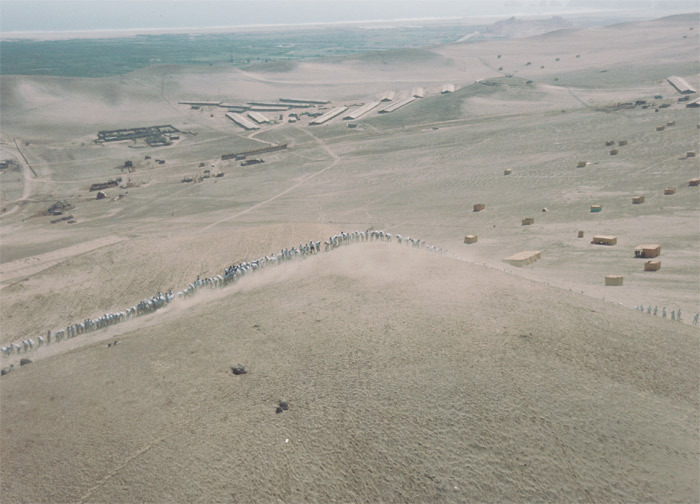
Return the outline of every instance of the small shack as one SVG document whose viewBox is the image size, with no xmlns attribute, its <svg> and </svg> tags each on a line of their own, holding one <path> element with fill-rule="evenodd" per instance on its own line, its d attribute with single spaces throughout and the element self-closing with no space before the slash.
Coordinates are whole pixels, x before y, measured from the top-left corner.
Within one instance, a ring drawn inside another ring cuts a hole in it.
<svg viewBox="0 0 700 504">
<path fill-rule="evenodd" d="M 586 167 L 587 163 L 586 161 L 578 161 L 577 165 L 577 169 L 578 168 Z"/>
<path fill-rule="evenodd" d="M 671 195 L 675 194 L 676 190 L 675 188 L 668 187 L 664 189 L 664 195 Z"/>
<path fill-rule="evenodd" d="M 96 199 L 99 200 L 104 199 L 108 196 L 107 195 L 104 191 L 98 191 L 96 195 Z"/>
<path fill-rule="evenodd" d="M 692 178 L 694 179 L 690 179 L 688 183 L 688 186 L 700 186 L 700 178 Z"/>
<path fill-rule="evenodd" d="M 591 244 L 604 245 L 611 246 L 616 245 L 617 241 L 617 237 L 610 235 L 594 235 Z"/>
<path fill-rule="evenodd" d="M 644 271 L 657 271 L 660 269 L 661 265 L 661 261 L 646 261 L 644 265 Z"/>
<path fill-rule="evenodd" d="M 535 262 L 541 258 L 541 251 L 522 251 L 511 256 L 503 259 L 503 261 L 514 266 L 521 267 Z"/>
<path fill-rule="evenodd" d="M 641 204 L 645 202 L 645 197 L 643 196 L 636 196 L 632 198 L 632 203 L 635 204 Z"/>
<path fill-rule="evenodd" d="M 472 211 L 477 212 L 484 210 L 485 208 L 485 204 L 481 204 L 475 204 Z"/>
<path fill-rule="evenodd" d="M 626 141 L 628 140 L 621 140 L 618 142 L 618 146 L 626 146 L 628 142 Z"/>
<path fill-rule="evenodd" d="M 602 208 L 601 205 L 591 205 L 590 210 L 590 212 L 595 212 L 593 213 L 600 212 L 601 212 Z"/>
<path fill-rule="evenodd" d="M 656 127 L 656 131 L 664 131 L 665 127 L 665 126 L 661 125 L 663 126 L 658 126 Z"/>
<path fill-rule="evenodd" d="M 530 225 L 534 224 L 535 220 L 534 218 L 529 217 L 527 218 L 522 219 L 521 224 L 523 226 Z"/>
<path fill-rule="evenodd" d="M 675 126 L 675 122 L 673 119 L 672 121 L 668 121 L 666 124 L 667 127 Z"/>
<path fill-rule="evenodd" d="M 635 257 L 638 258 L 653 258 L 659 256 L 661 252 L 661 244 L 643 244 L 637 246 L 634 251 Z"/>
<path fill-rule="evenodd" d="M 583 238 L 584 236 L 584 231 L 578 231 L 578 238 Z"/>
<path fill-rule="evenodd" d="M 619 153 L 618 149 L 613 149 L 610 151 L 610 155 L 617 155 Z"/>
<path fill-rule="evenodd" d="M 504 175 L 510 175 L 512 173 L 512 169 L 509 168 L 504 170 Z"/>
<path fill-rule="evenodd" d="M 614 140 L 609 140 L 605 142 L 605 146 L 607 147 L 608 146 L 612 146 L 616 143 L 615 142 Z"/>
<path fill-rule="evenodd" d="M 478 236 L 476 235 L 466 235 L 464 238 L 464 242 L 465 244 L 469 244 L 476 243 L 478 240 Z"/>
<path fill-rule="evenodd" d="M 687 151 L 686 155 L 686 159 L 687 158 L 695 157 L 696 155 L 695 151 Z"/>
<path fill-rule="evenodd" d="M 605 286 L 622 286 L 624 277 L 621 275 L 606 275 L 605 280 Z"/>
</svg>

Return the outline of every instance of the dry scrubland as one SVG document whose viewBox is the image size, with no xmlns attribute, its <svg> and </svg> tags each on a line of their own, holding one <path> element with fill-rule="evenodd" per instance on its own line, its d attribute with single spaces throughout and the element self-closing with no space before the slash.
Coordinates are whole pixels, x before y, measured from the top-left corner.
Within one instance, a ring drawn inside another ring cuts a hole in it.
<svg viewBox="0 0 700 504">
<path fill-rule="evenodd" d="M 688 324 L 698 307 L 698 188 L 686 184 L 699 173 L 698 157 L 684 159 L 686 151 L 698 151 L 698 109 L 687 109 L 665 79 L 674 74 L 700 86 L 697 15 L 590 30 L 568 30 L 522 40 L 442 46 L 251 71 L 157 66 L 110 79 L 1 76 L 2 159 L 16 159 L 20 168 L 0 174 L 0 293 L 3 345 L 131 305 L 159 290 L 180 289 L 196 277 L 219 274 L 225 266 L 345 230 L 376 228 L 418 237 L 454 252 L 455 258 L 385 243 L 358 244 L 247 277 L 234 286 L 173 304 L 157 313 L 34 351 L 32 363 L 0 379 L 2 501 L 361 501 L 698 501 L 698 330 Z M 328 99 L 337 105 L 367 102 L 387 89 L 407 90 L 425 85 L 429 96 L 391 114 L 366 116 L 351 130 L 341 119 L 319 127 L 282 123 L 245 134 L 224 117 L 223 109 L 192 111 L 178 100 L 270 101 L 285 96 Z M 170 147 L 134 149 L 128 143 L 96 145 L 96 130 L 168 123 L 190 132 Z M 244 167 L 219 155 L 259 147 L 263 142 L 290 143 L 290 150 L 263 155 L 266 164 Z M 633 258 L 634 245 L 661 242 L 661 271 L 643 273 L 643 260 Z M 685 324 L 639 314 L 631 307 L 648 303 L 683 309 Z M 72 203 L 75 222 L 51 224 L 46 209 L 59 199 Z M 108 199 L 96 201 L 88 185 L 121 176 L 135 187 L 107 190 Z M 501 259 L 521 250 L 543 250 L 539 261 L 522 269 L 505 265 Z M 226 173 L 223 178 L 183 185 L 182 177 L 200 172 L 200 161 Z M 592 234 L 616 234 L 616 247 L 591 246 Z M 625 274 L 624 287 L 603 287 L 604 275 Z M 655 103 L 650 109 L 614 107 L 639 98 Z M 628 140 L 615 157 L 604 144 L 609 140 Z M 459 85 L 454 94 L 438 94 L 445 81 Z M 238 361 L 251 371 L 236 377 L 229 370 Z M 134 174 L 119 171 L 126 159 L 134 160 Z M 290 410 L 275 415 L 278 400 L 288 400 Z M 464 234 L 478 234 L 477 244 L 462 244 Z M 163 166 L 144 159 L 146 155 L 167 160 Z M 645 204 L 631 205 L 635 195 L 645 195 Z M 535 217 L 534 226 L 520 226 L 524 217 Z M 663 196 L 664 187 L 677 187 L 675 195 Z M 657 133 L 656 125 L 676 123 Z"/>
</svg>

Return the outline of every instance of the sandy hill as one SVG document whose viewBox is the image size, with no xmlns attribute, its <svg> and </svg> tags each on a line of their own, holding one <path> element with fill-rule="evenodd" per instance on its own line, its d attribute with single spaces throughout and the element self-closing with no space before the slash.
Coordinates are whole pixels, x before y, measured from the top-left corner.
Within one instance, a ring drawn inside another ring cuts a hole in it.
<svg viewBox="0 0 700 504">
<path fill-rule="evenodd" d="M 119 345 L 96 344 L 27 366 L 2 378 L 3 459 L 3 499 L 92 502 L 218 500 L 406 501 L 509 500 L 696 500 L 698 396 L 697 333 L 689 328 L 669 330 L 671 320 L 644 318 L 605 303 L 420 250 L 401 248 L 396 244 L 372 243 L 355 245 L 248 277 L 232 288 L 173 306 L 109 333 Z M 230 365 L 245 363 L 249 374 L 233 376 Z M 275 414 L 280 399 L 289 402 L 289 410 Z"/>
<path fill-rule="evenodd" d="M 2 124 L 0 158 L 16 161 L 0 172 L 0 342 L 3 346 L 130 307 L 160 291 L 183 289 L 197 277 L 220 275 L 225 267 L 345 231 L 379 229 L 419 238 L 454 253 L 448 256 L 391 243 L 360 243 L 256 273 L 225 289 L 205 292 L 146 316 L 1 360 L 11 371 L 0 378 L 0 480 L 3 502 L 360 501 L 699 501 L 698 490 L 698 331 L 690 322 L 699 311 L 698 187 L 688 183 L 700 174 L 697 109 L 687 108 L 665 78 L 674 74 L 700 86 L 699 39 L 691 18 L 681 17 L 593 30 L 567 30 L 519 40 L 471 43 L 250 69 L 156 66 L 107 80 L 0 76 Z M 338 118 L 320 126 L 284 118 L 250 133 L 234 125 L 219 107 L 192 108 L 177 102 L 196 99 L 239 103 L 294 98 L 330 100 L 322 111 L 338 106 L 358 107 L 393 89 L 401 99 L 419 85 L 427 95 L 391 114 L 373 113 L 351 123 Z M 140 142 L 94 143 L 97 130 L 171 124 L 182 131 L 170 146 L 156 147 Z M 661 243 L 661 270 L 649 273 L 633 251 L 641 243 Z M 285 143 L 289 149 L 255 155 L 266 162 L 248 166 L 221 155 Z M 541 250 L 541 260 L 519 269 L 501 259 L 525 250 Z M 122 178 L 98 200 L 91 184 Z M 616 235 L 615 247 L 590 244 L 595 234 Z M 605 287 L 605 275 L 624 275 L 623 287 Z M 66 209 L 59 222 L 47 211 L 58 202 Z M 236 377 L 229 368 L 240 361 L 250 372 Z M 658 317 L 632 309 L 641 305 L 658 307 Z M 456 83 L 455 93 L 440 94 L 444 83 Z M 478 243 L 464 244 L 465 234 L 478 234 Z M 204 178 L 205 168 L 225 176 Z M 22 356 L 35 362 L 20 368 Z M 282 399 L 289 409 L 275 413 Z"/>
</svg>

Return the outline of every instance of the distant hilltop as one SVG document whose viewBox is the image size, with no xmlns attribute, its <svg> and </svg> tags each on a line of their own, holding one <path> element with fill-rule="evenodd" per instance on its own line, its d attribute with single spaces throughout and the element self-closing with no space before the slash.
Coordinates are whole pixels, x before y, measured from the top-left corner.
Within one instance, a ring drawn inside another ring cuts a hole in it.
<svg viewBox="0 0 700 504">
<path fill-rule="evenodd" d="M 496 22 L 486 28 L 485 32 L 482 34 L 482 38 L 521 38 L 534 36 L 557 30 L 573 28 L 574 24 L 567 20 L 559 16 L 554 16 L 548 19 L 517 19 L 513 17 Z"/>
</svg>

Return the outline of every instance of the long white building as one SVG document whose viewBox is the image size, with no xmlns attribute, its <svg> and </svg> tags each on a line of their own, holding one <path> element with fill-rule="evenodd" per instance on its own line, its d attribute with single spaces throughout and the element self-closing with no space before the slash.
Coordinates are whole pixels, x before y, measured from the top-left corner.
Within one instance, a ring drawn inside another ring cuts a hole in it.
<svg viewBox="0 0 700 504">
<path fill-rule="evenodd" d="M 395 91 L 391 90 L 389 90 L 384 93 L 380 99 L 381 102 L 388 101 L 392 101 L 395 97 Z"/>
<path fill-rule="evenodd" d="M 411 95 L 414 97 L 418 98 L 422 98 L 426 95 L 425 94 L 424 88 L 420 87 L 413 87 L 411 91 Z"/>
<path fill-rule="evenodd" d="M 244 117 L 237 113 L 233 113 L 229 112 L 230 113 L 226 113 L 226 117 L 233 121 L 233 122 L 247 130 L 254 130 L 259 129 L 259 127 Z"/>
<path fill-rule="evenodd" d="M 259 124 L 266 124 L 271 122 L 271 120 L 267 117 L 261 113 L 256 111 L 249 111 L 247 115 L 250 118 L 254 121 Z"/>
<path fill-rule="evenodd" d="M 377 101 L 373 101 L 366 104 L 359 108 L 352 111 L 343 117 L 344 120 L 353 120 L 358 119 L 369 112 L 377 106 L 381 102 Z"/>
<path fill-rule="evenodd" d="M 670 76 L 667 80 L 679 93 L 684 94 L 692 94 L 698 92 L 688 84 L 683 78 L 675 76 Z"/>
<path fill-rule="evenodd" d="M 309 123 L 312 125 L 319 125 L 324 123 L 345 112 L 349 108 L 346 106 L 340 106 L 342 107 L 337 107 Z"/>
<path fill-rule="evenodd" d="M 394 111 L 416 100 L 416 97 L 412 96 L 408 97 L 393 103 L 379 110 L 378 113 L 389 113 Z"/>
</svg>

